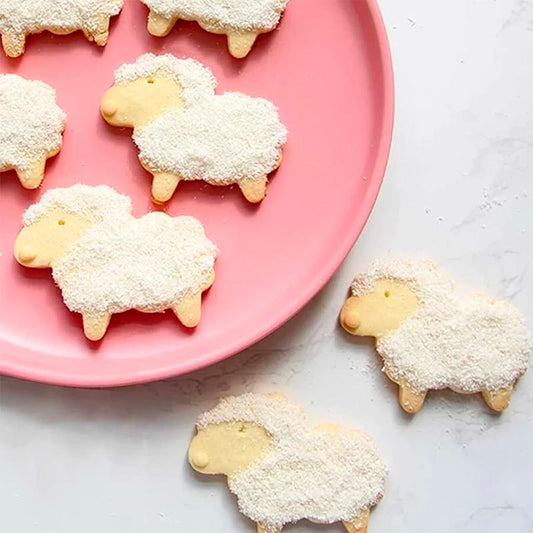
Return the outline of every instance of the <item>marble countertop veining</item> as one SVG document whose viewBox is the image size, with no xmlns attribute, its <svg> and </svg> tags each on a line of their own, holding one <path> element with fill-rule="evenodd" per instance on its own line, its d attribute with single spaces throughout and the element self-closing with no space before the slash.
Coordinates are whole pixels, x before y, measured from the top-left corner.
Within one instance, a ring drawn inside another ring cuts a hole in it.
<svg viewBox="0 0 533 533">
<path fill-rule="evenodd" d="M 508 411 L 500 416 L 489 413 L 480 397 L 465 397 L 449 392 L 431 393 L 422 411 L 414 419 L 402 413 L 396 402 L 396 389 L 384 376 L 370 342 L 355 341 L 337 327 L 337 315 L 353 273 L 365 267 L 374 257 L 387 252 L 410 252 L 437 260 L 464 284 L 513 301 L 521 309 L 533 329 L 533 97 L 533 0 L 451 0 L 444 2 L 381 0 L 395 61 L 397 103 L 395 133 L 388 172 L 374 212 L 349 257 L 323 291 L 301 313 L 267 339 L 223 363 L 180 378 L 142 386 L 108 390 L 70 390 L 2 378 L 0 385 L 0 519 L 1 531 L 21 533 L 149 533 L 255 532 L 253 524 L 241 517 L 224 483 L 197 477 L 186 464 L 185 453 L 196 416 L 222 395 L 250 390 L 286 392 L 320 420 L 333 420 L 366 428 L 375 437 L 391 468 L 385 498 L 371 515 L 369 533 L 488 533 L 533 531 L 533 370 L 520 380 Z M 341 531 L 340 526 L 322 527 L 302 522 L 291 531 Z"/>
</svg>

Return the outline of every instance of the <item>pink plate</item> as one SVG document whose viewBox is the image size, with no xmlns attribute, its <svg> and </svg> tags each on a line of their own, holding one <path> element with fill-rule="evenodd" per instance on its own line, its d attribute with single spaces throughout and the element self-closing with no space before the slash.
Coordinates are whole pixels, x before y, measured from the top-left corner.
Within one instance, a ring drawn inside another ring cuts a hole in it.
<svg viewBox="0 0 533 533">
<path fill-rule="evenodd" d="M 208 235 L 222 250 L 217 261 L 215 285 L 204 295 L 202 323 L 193 332 L 181 327 L 171 312 L 161 315 L 148 315 L 132 311 L 114 317 L 103 341 L 93 345 L 83 337 L 80 315 L 68 312 L 48 271 L 25 270 L 12 259 L 12 248 L 26 206 L 37 201 L 42 191 L 24 191 L 13 172 L 0 174 L 0 372 L 23 378 L 71 386 L 111 386 L 143 382 L 185 373 L 213 363 L 238 352 L 273 331 L 303 307 L 329 279 L 359 235 L 372 208 L 382 180 L 390 146 L 393 118 L 393 81 L 391 61 L 385 30 L 375 0 L 291 0 L 278 30 L 260 37 L 247 59 L 235 60 L 227 53 L 225 38 L 204 32 L 194 23 L 180 22 L 166 39 L 150 37 L 146 29 L 147 8 L 136 0 L 127 0 L 121 15 L 112 21 L 110 41 L 104 50 L 86 42 L 81 31 L 69 36 L 38 35 L 29 37 L 25 54 L 18 60 L 0 59 L 0 70 L 42 80 L 56 88 L 60 105 L 69 115 L 61 153 L 49 162 L 43 188 L 63 187 L 74 183 L 109 184 L 133 198 L 135 215 L 141 215 L 154 208 L 150 200 L 150 177 L 141 167 L 129 131 L 110 128 L 99 115 L 99 99 L 113 81 L 113 69 L 147 51 L 194 57 L 211 68 L 219 81 L 218 92 L 238 91 L 272 100 L 290 132 L 281 167 L 271 179 L 266 200 L 259 206 L 249 206 L 236 187 L 213 187 L 195 182 L 180 185 L 167 210 L 172 215 L 190 214 L 202 220 Z"/>
</svg>

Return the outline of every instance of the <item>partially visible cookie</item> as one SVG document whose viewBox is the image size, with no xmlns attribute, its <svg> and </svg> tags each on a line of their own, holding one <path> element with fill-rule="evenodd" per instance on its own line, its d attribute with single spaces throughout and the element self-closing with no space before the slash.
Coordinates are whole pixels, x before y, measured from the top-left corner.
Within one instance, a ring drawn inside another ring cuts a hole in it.
<svg viewBox="0 0 533 533">
<path fill-rule="evenodd" d="M 24 52 L 26 37 L 31 34 L 47 31 L 60 35 L 71 33 L 81 29 L 89 41 L 93 41 L 100 46 L 104 46 L 108 40 L 110 18 L 120 12 L 124 0 L 0 0 L 0 30 L 4 52 L 11 57 L 18 57 Z"/>
<path fill-rule="evenodd" d="M 227 35 L 229 52 L 236 58 L 243 58 L 249 53 L 258 35 L 272 31 L 277 25 L 287 5 L 289 0 L 140 0 L 150 8 L 148 20 L 148 31 L 155 36 L 166 36 L 178 20 L 196 21 L 202 28 L 211 33 Z"/>
<path fill-rule="evenodd" d="M 201 223 L 193 217 L 184 216 L 173 218 L 162 212 L 152 212 L 138 219 L 131 216 L 131 200 L 105 185 L 94 187 L 79 184 L 66 188 L 49 190 L 41 198 L 39 202 L 29 207 L 23 217 L 24 226 L 15 241 L 14 256 L 21 265 L 32 268 L 52 268 L 53 278 L 61 290 L 64 302 L 71 311 L 82 314 L 85 335 L 91 340 L 100 340 L 105 333 L 112 315 L 133 309 L 149 313 L 156 313 L 171 309 L 186 327 L 195 327 L 200 321 L 202 292 L 208 289 L 214 282 L 214 266 L 217 248 L 206 236 Z"/>
<path fill-rule="evenodd" d="M 240 512 L 257 523 L 258 533 L 279 533 L 285 525 L 305 519 L 324 524 L 343 522 L 348 533 L 366 533 L 370 509 L 378 503 L 383 495 L 387 469 L 372 439 L 363 432 L 332 424 L 313 427 L 299 407 L 278 394 L 249 394 L 225 398 L 213 409 L 201 415 L 197 422 L 197 433 L 189 446 L 189 462 L 194 469 L 203 474 L 226 474 L 230 491 L 237 496 Z"/>
<path fill-rule="evenodd" d="M 27 80 L 15 74 L 2 74 L 0 78 L 0 172 L 14 169 L 23 187 L 29 189 L 37 188 L 43 181 L 46 160 L 59 152 L 62 144 L 62 133 L 65 127 L 66 115 L 56 102 L 56 91 L 43 82 Z"/>
<path fill-rule="evenodd" d="M 422 406 L 428 390 L 449 388 L 462 394 L 481 393 L 488 406 L 497 411 L 502 411 L 508 406 L 514 384 L 527 369 L 529 358 L 533 349 L 533 339 L 520 312 L 508 302 L 493 300 L 479 294 L 464 294 L 457 290 L 452 279 L 431 262 L 427 261 L 386 259 L 375 263 L 370 270 L 356 277 L 351 286 L 351 295 L 345 302 L 340 314 L 340 323 L 345 330 L 353 335 L 375 337 L 377 350 L 383 359 L 385 374 L 399 386 L 399 401 L 405 412 L 416 413 Z"/>
</svg>

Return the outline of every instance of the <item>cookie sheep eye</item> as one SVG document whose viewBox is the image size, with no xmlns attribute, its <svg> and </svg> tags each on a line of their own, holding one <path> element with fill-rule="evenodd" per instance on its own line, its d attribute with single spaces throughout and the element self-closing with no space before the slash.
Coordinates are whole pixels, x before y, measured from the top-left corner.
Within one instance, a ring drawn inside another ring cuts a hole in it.
<svg viewBox="0 0 533 533">
<path fill-rule="evenodd" d="M 60 219 L 59 221 L 58 219 L 58 225 L 62 226 L 65 225 L 66 221 L 64 219 Z"/>
<path fill-rule="evenodd" d="M 152 78 L 148 78 L 147 83 L 150 84 L 154 84 L 155 80 Z"/>
<path fill-rule="evenodd" d="M 391 297 L 390 296 L 390 291 L 386 290 L 384 293 L 384 296 L 387 298 Z"/>
</svg>

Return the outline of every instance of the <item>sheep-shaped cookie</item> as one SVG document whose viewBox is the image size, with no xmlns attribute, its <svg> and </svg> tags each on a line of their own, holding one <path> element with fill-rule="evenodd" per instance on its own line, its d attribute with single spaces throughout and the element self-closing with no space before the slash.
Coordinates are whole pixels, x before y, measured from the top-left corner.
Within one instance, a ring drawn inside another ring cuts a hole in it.
<svg viewBox="0 0 533 533">
<path fill-rule="evenodd" d="M 150 9 L 148 19 L 148 30 L 152 35 L 162 37 L 168 35 L 178 20 L 196 21 L 203 29 L 211 33 L 227 35 L 229 52 L 236 58 L 243 58 L 248 54 L 259 34 L 270 32 L 276 27 L 289 0 L 227 0 L 223 2 L 210 0 L 140 0 Z"/>
<path fill-rule="evenodd" d="M 0 78 L 0 172 L 11 170 L 15 170 L 23 187 L 29 189 L 37 188 L 43 181 L 46 160 L 59 152 L 62 144 L 62 133 L 65 127 L 66 115 L 57 104 L 55 90 L 41 81 L 31 81 L 13 74 L 2 74 Z"/>
<path fill-rule="evenodd" d="M 309 423 L 301 409 L 277 393 L 268 395 L 248 393 L 240 396 L 224 398 L 214 409 L 201 415 L 197 422 L 197 433 L 189 446 L 189 462 L 194 469 L 203 474 L 226 474 L 230 491 L 237 496 L 240 511 L 257 524 L 258 533 L 280 533 L 284 525 L 306 519 L 318 523 L 327 524 L 342 521 L 348 533 L 363 533 L 367 531 L 369 511 L 382 498 L 387 469 L 371 438 L 362 432 L 331 424 L 314 427 Z"/>
<path fill-rule="evenodd" d="M 153 175 L 152 196 L 155 202 L 164 203 L 171 198 L 181 180 L 202 180 L 214 185 L 238 184 L 246 199 L 254 203 L 261 201 L 266 195 L 267 175 L 278 167 L 281 161 L 281 150 L 286 141 L 287 131 L 279 119 L 276 107 L 270 102 L 261 98 L 254 98 L 238 93 L 213 94 L 217 82 L 210 70 L 192 59 L 181 60 L 169 54 L 160 56 L 146 54 L 139 57 L 136 63 L 122 65 L 115 73 L 115 85 L 106 92 L 102 100 L 101 109 L 104 118 L 110 125 L 134 128 L 133 138 L 140 151 L 139 156 L 142 166 Z"/>
<path fill-rule="evenodd" d="M 71 311 L 82 314 L 85 335 L 91 340 L 99 340 L 105 335 L 112 314 L 134 309 L 149 313 L 162 312 L 170 308 L 185 326 L 194 327 L 200 321 L 202 292 L 209 288 L 214 280 L 214 265 L 217 249 L 206 237 L 201 223 L 193 217 L 184 216 L 173 218 L 161 212 L 152 212 L 138 219 L 131 216 L 131 200 L 105 185 L 95 187 L 78 184 L 67 188 L 54 189 L 46 192 L 38 202 L 27 209 L 23 217 L 24 227 L 15 241 L 14 254 L 18 262 L 24 266 L 34 268 L 52 268 L 53 278 L 61 290 L 64 302 Z"/>
<path fill-rule="evenodd" d="M 68 34 L 81 29 L 88 40 L 93 41 L 100 46 L 104 46 L 108 40 L 110 18 L 120 12 L 124 0 L 0 0 L 0 30 L 4 52 L 11 57 L 17 57 L 24 53 L 26 35 L 47 31 L 59 35 Z"/>
<path fill-rule="evenodd" d="M 478 294 L 460 294 L 456 289 L 452 279 L 438 269 L 433 262 L 388 259 L 376 262 L 369 271 L 355 278 L 351 287 L 351 296 L 346 300 L 339 317 L 344 329 L 354 335 L 375 337 L 377 351 L 383 359 L 385 374 L 399 386 L 399 403 L 407 413 L 415 413 L 421 409 L 428 390 L 449 388 L 462 394 L 481 393 L 488 406 L 499 412 L 508 406 L 514 384 L 527 369 L 529 356 L 533 348 L 533 339 L 526 326 L 524 318 L 509 302 L 495 301 Z"/>
</svg>

